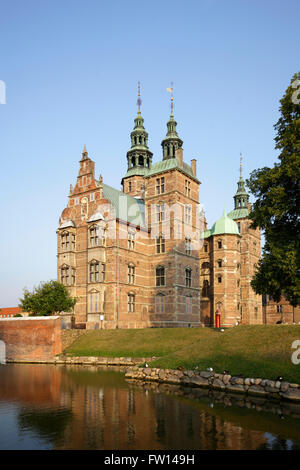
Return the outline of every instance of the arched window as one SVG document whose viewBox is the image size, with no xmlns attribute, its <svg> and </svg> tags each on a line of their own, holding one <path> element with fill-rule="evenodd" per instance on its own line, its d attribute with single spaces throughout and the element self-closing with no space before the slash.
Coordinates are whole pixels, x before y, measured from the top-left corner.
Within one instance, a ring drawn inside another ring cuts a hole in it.
<svg viewBox="0 0 300 470">
<path fill-rule="evenodd" d="M 136 166 L 136 158 L 134 155 L 131 159 L 132 167 Z"/>
<path fill-rule="evenodd" d="M 164 313 L 164 294 L 160 293 L 158 293 L 155 297 L 155 312 L 159 314 Z"/>
<path fill-rule="evenodd" d="M 239 222 L 237 223 L 238 227 L 239 233 L 241 233 L 241 223 Z"/>
<path fill-rule="evenodd" d="M 139 166 L 144 166 L 144 158 L 141 154 L 138 158 L 138 162 Z"/>
<path fill-rule="evenodd" d="M 219 268 L 223 267 L 222 266 L 222 261 L 220 258 L 217 262 L 218 269 Z"/>
<path fill-rule="evenodd" d="M 222 283 L 222 276 L 218 276 L 218 277 L 217 280 L 218 278 L 218 283 Z"/>
<path fill-rule="evenodd" d="M 192 272 L 191 268 L 186 268 L 185 271 L 185 281 L 186 287 L 191 287 L 192 279 Z"/>
<path fill-rule="evenodd" d="M 156 269 L 156 286 L 165 286 L 165 268 L 162 266 L 158 266 Z"/>
<path fill-rule="evenodd" d="M 217 242 L 218 249 L 221 249 L 222 247 L 222 242 L 223 241 L 219 240 Z"/>
</svg>

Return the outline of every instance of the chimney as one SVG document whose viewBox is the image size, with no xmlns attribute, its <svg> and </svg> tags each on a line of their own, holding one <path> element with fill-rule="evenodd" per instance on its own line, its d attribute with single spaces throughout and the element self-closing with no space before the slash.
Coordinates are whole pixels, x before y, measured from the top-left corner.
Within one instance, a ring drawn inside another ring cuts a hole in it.
<svg viewBox="0 0 300 470">
<path fill-rule="evenodd" d="M 175 152 L 175 156 L 179 163 L 180 167 L 183 167 L 183 150 L 182 148 L 178 148 Z"/>
<path fill-rule="evenodd" d="M 195 178 L 196 176 L 196 164 L 197 160 L 196 159 L 192 159 L 191 162 L 191 166 L 192 172 L 194 176 Z"/>
</svg>

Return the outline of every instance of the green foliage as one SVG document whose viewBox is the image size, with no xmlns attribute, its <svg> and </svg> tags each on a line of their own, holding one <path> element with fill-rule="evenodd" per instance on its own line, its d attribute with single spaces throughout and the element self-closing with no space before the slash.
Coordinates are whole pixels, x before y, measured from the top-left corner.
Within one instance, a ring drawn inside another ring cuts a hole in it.
<svg viewBox="0 0 300 470">
<path fill-rule="evenodd" d="M 42 283 L 37 287 L 35 287 L 31 293 L 26 289 L 24 289 L 24 297 L 20 301 L 19 307 L 20 306 L 24 312 L 30 312 L 32 316 L 38 315 L 45 316 L 53 315 L 63 311 L 68 312 L 72 310 L 76 303 L 76 298 L 71 297 L 66 286 L 56 281 L 52 280 L 44 283 Z"/>
<path fill-rule="evenodd" d="M 18 317 L 22 317 L 22 315 L 18 313 L 19 314 L 15 314 L 14 317 L 14 318 Z"/>
<path fill-rule="evenodd" d="M 247 184 L 252 194 L 256 197 L 256 201 L 253 205 L 250 215 L 253 228 L 260 227 L 264 230 L 266 242 L 263 250 L 263 254 L 252 282 L 253 289 L 259 294 L 269 294 L 278 302 L 283 294 L 293 306 L 300 305 L 300 168 L 300 71 L 292 77 L 291 83 L 281 101 L 280 111 L 281 115 L 274 127 L 277 132 L 275 149 L 280 150 L 279 161 L 271 168 L 265 167 L 252 172 Z"/>
</svg>

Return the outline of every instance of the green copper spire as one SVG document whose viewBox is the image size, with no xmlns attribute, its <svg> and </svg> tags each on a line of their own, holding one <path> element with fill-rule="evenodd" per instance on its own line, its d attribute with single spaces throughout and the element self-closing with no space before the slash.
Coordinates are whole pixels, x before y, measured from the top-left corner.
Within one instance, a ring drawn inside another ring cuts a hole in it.
<svg viewBox="0 0 300 470">
<path fill-rule="evenodd" d="M 128 168 L 129 169 L 138 167 L 140 169 L 150 168 L 152 163 L 152 154 L 149 150 L 148 145 L 148 134 L 145 129 L 144 124 L 144 120 L 141 114 L 140 108 L 142 103 L 140 96 L 140 82 L 138 82 L 138 98 L 137 100 L 138 110 L 136 118 L 134 120 L 134 128 L 131 134 L 131 149 L 127 152 Z"/>
<path fill-rule="evenodd" d="M 249 196 L 245 188 L 245 183 L 242 176 L 242 154 L 240 154 L 240 177 L 238 183 L 238 188 L 236 193 L 234 197 L 235 209 L 248 209 Z"/>
<path fill-rule="evenodd" d="M 163 160 L 173 158 L 175 158 L 175 153 L 177 149 L 182 147 L 183 141 L 179 137 L 177 133 L 177 128 L 176 130 L 177 123 L 174 118 L 173 109 L 173 83 L 171 83 L 171 88 L 167 88 L 167 91 L 171 93 L 171 112 L 169 121 L 167 123 L 167 128 L 168 130 L 166 136 L 161 143 L 163 150 Z"/>
</svg>

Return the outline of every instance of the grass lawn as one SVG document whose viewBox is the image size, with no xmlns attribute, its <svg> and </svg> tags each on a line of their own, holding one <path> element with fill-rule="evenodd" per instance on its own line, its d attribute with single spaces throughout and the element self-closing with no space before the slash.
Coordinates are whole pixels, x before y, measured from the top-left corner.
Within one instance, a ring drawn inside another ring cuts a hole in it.
<svg viewBox="0 0 300 470">
<path fill-rule="evenodd" d="M 291 361 L 291 356 L 294 351 L 291 347 L 294 340 L 300 340 L 300 325 L 248 325 L 226 329 L 223 333 L 215 329 L 205 328 L 185 329 L 187 328 L 120 330 L 92 330 L 81 336 L 65 351 L 65 355 L 78 356 L 131 357 L 157 357 L 149 365 L 153 367 L 170 368 L 174 369 L 180 366 L 187 370 L 197 367 L 201 370 L 211 367 L 217 372 L 222 373 L 225 369 L 229 371 L 231 375 L 240 375 L 276 379 L 280 374 L 286 381 L 300 383 L 300 365 L 294 365 Z"/>
</svg>

